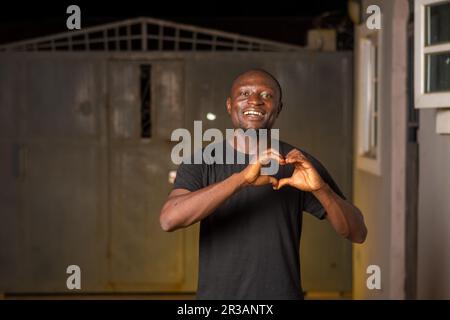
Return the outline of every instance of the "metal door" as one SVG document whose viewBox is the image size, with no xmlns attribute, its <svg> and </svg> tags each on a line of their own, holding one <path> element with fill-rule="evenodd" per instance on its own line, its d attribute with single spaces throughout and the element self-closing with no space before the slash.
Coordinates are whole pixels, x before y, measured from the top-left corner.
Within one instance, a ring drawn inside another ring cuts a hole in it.
<svg viewBox="0 0 450 320">
<path fill-rule="evenodd" d="M 77 59 L 67 60 L 54 57 L 19 57 L 8 60 L 1 72 L 2 84 L 2 112 L 8 113 L 1 120 L 11 144 L 1 144 L 6 153 L 1 156 L 6 160 L 1 167 L 8 184 L 2 181 L 3 188 L 10 193 L 9 206 L 1 210 L 1 231 L 3 246 L 0 254 L 1 276 L 1 292 L 66 292 L 67 266 L 74 264 L 79 265 L 83 273 L 83 289 L 87 291 L 98 290 L 104 281 L 106 236 L 105 224 L 106 184 L 106 167 L 102 165 L 106 149 L 106 142 L 102 137 L 104 125 L 103 119 L 105 87 L 101 77 L 105 71 L 105 64 Z"/>
<path fill-rule="evenodd" d="M 184 63 L 176 60 L 122 61 L 115 60 L 109 63 L 109 134 L 110 148 L 109 152 L 110 168 L 111 219 L 110 226 L 111 239 L 109 245 L 111 281 L 114 290 L 122 291 L 151 291 L 155 292 L 176 291 L 196 291 L 197 253 L 197 231 L 195 227 L 167 234 L 161 230 L 159 222 L 159 212 L 172 187 L 169 181 L 169 172 L 176 169 L 170 158 L 171 149 L 170 136 L 173 129 L 183 127 L 184 117 Z"/>
</svg>

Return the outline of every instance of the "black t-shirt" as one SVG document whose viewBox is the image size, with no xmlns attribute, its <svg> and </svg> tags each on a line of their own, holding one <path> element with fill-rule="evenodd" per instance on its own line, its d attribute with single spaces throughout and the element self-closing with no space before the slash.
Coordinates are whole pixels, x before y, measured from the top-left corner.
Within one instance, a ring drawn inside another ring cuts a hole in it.
<svg viewBox="0 0 450 320">
<path fill-rule="evenodd" d="M 269 185 L 243 188 L 225 201 L 217 210 L 201 221 L 200 228 L 198 299 L 303 299 L 303 294 L 301 284 L 299 251 L 303 210 L 323 220 L 326 213 L 319 201 L 309 192 L 305 192 L 289 186 L 276 191 Z M 249 160 L 246 156 L 246 164 L 181 164 L 178 169 L 173 189 L 185 189 L 195 191 L 221 181 L 242 170 L 247 166 Z M 312 163 L 326 183 L 339 195 L 345 197 L 322 164 L 303 150 L 299 148 Z M 279 179 L 292 176 L 293 165 L 280 166 L 275 178 Z M 285 156 L 294 147 L 280 140 L 280 153 Z M 225 145 L 230 146 L 227 142 L 221 142 L 225 154 Z"/>
</svg>

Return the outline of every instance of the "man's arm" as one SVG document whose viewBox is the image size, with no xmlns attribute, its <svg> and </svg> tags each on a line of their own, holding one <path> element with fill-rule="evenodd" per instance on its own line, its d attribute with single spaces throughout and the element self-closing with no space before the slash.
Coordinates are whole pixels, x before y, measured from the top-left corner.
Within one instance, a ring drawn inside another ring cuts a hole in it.
<svg viewBox="0 0 450 320">
<path fill-rule="evenodd" d="M 237 191 L 242 188 L 244 184 L 244 180 L 240 174 L 233 174 L 232 176 L 220 182 L 193 192 L 185 189 L 174 189 L 170 194 L 168 199 L 161 210 L 160 219 L 161 228 L 165 231 L 171 232 L 177 229 L 189 226 L 201 220 L 210 214 L 228 198 Z"/>
<path fill-rule="evenodd" d="M 257 161 L 248 165 L 243 171 L 234 174 L 222 181 L 193 192 L 185 189 L 174 189 L 170 194 L 160 213 L 160 223 L 163 230 L 168 232 L 189 226 L 205 218 L 213 212 L 227 199 L 243 187 L 251 185 L 258 186 L 271 183 L 274 187 L 278 182 L 276 178 L 269 176 L 261 175 L 261 171 L 262 163 L 265 163 L 269 158 L 278 161 L 283 164 L 284 160 L 279 153 L 272 149 L 269 149 L 262 154 Z"/>
<path fill-rule="evenodd" d="M 319 201 L 327 213 L 327 219 L 331 224 L 337 233 L 353 242 L 360 243 L 365 241 L 367 234 L 367 229 L 364 223 L 364 220 L 360 210 L 347 201 L 343 199 L 332 190 L 327 183 L 324 182 L 320 175 L 310 161 L 298 149 L 293 149 L 286 157 L 286 163 L 293 164 L 295 168 L 293 174 L 290 178 L 281 179 L 276 187 L 277 191 L 286 184 L 304 191 L 311 192 Z"/>
<path fill-rule="evenodd" d="M 324 184 L 320 189 L 312 192 L 314 196 L 318 199 L 327 213 L 326 217 L 337 233 L 338 233 L 349 240 L 356 243 L 362 243 L 365 241 L 367 234 L 367 229 L 365 225 L 363 217 L 359 209 L 347 201 L 343 199 L 330 188 L 328 184 Z"/>
</svg>

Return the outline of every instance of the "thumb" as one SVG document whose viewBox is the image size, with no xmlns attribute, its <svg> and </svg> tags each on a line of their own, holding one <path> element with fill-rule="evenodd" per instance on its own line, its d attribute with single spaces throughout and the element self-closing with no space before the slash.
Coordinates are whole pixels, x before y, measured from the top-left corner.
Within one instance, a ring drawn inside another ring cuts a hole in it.
<svg viewBox="0 0 450 320">
<path fill-rule="evenodd" d="M 280 189 L 284 186 L 286 185 L 290 185 L 291 179 L 289 178 L 283 178 L 278 181 L 278 185 L 275 188 L 275 190 L 279 190 Z"/>
<path fill-rule="evenodd" d="M 268 184 L 272 184 L 272 185 L 274 189 L 278 182 L 278 180 L 277 179 L 271 176 L 261 175 L 253 183 L 254 186 L 259 186 Z"/>
</svg>

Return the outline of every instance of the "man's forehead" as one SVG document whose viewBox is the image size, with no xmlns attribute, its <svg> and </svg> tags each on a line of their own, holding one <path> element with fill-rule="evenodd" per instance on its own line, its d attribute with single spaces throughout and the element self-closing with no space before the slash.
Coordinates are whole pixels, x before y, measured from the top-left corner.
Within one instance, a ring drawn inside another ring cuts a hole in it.
<svg viewBox="0 0 450 320">
<path fill-rule="evenodd" d="M 243 74 L 237 77 L 234 81 L 232 85 L 232 89 L 239 87 L 245 86 L 256 85 L 264 85 L 271 88 L 271 89 L 276 90 L 277 86 L 277 85 L 273 78 L 267 74 L 263 72 L 255 71 L 251 71 Z"/>
</svg>

